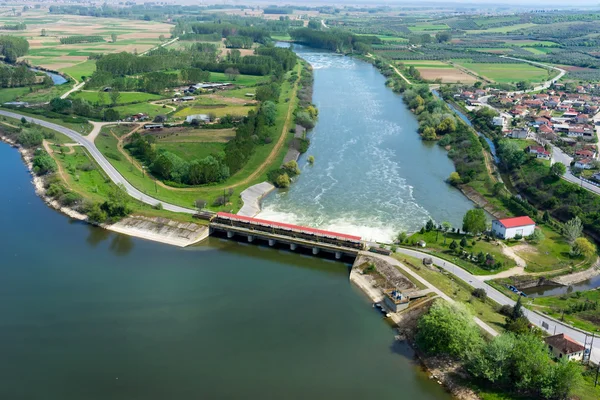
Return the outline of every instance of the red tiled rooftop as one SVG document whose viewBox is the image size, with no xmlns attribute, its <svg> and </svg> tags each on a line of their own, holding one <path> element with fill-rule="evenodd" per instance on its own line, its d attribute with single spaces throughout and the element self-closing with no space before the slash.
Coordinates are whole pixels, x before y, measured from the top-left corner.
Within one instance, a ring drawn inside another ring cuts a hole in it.
<svg viewBox="0 0 600 400">
<path fill-rule="evenodd" d="M 523 216 L 519 217 L 507 218 L 498 220 L 498 222 L 504 226 L 506 228 L 511 228 L 531 225 L 535 225 L 535 223 L 530 217 L 526 216 Z"/>
</svg>

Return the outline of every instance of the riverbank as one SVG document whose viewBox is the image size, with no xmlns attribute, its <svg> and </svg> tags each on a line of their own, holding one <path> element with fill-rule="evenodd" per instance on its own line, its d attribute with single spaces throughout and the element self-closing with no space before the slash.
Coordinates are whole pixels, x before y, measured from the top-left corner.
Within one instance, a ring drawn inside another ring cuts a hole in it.
<svg viewBox="0 0 600 400">
<path fill-rule="evenodd" d="M 19 151 L 21 157 L 31 176 L 36 195 L 40 198 L 50 207 L 73 219 L 91 224 L 113 232 L 148 240 L 180 247 L 187 247 L 208 238 L 209 227 L 191 223 L 186 223 L 174 221 L 167 218 L 155 217 L 147 217 L 139 215 L 133 215 L 113 224 L 101 224 L 91 223 L 86 215 L 72 208 L 63 206 L 57 201 L 48 196 L 43 178 L 34 174 L 32 161 L 33 157 L 32 151 L 24 148 L 6 136 L 0 136 L 0 140 Z"/>
<path fill-rule="evenodd" d="M 457 399 L 464 400 L 475 400 L 479 398 L 473 390 L 459 383 L 456 377 L 460 376 L 459 365 L 447 359 L 434 357 L 428 357 L 419 350 L 414 341 L 417 323 L 420 317 L 428 311 L 436 296 L 429 296 L 415 301 L 406 309 L 398 313 L 389 313 L 389 319 L 397 330 L 399 334 L 395 340 L 406 341 L 413 348 L 421 366 L 427 373 L 430 379 L 441 385 Z M 374 303 L 381 303 L 385 296 L 381 285 L 369 274 L 360 271 L 360 265 L 373 262 L 377 265 L 375 269 L 382 267 L 382 262 L 401 276 L 403 275 L 384 260 L 374 256 L 359 255 L 355 261 L 350 274 L 349 280 L 355 285 Z"/>
</svg>

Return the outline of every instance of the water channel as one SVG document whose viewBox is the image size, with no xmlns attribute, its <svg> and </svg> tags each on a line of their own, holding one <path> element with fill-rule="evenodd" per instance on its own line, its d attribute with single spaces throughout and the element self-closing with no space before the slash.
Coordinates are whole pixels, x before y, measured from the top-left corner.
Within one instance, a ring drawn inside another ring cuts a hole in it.
<svg viewBox="0 0 600 400">
<path fill-rule="evenodd" d="M 37 72 L 41 72 L 49 76 L 52 80 L 54 85 L 59 85 L 63 84 L 67 82 L 67 79 L 62 76 L 62 75 L 55 73 L 47 71 L 37 69 L 33 68 L 29 68 L 33 71 Z"/>
<path fill-rule="evenodd" d="M 181 249 L 115 234 L 78 222 L 49 209 L 34 193 L 30 177 L 17 151 L 0 142 L 0 254 L 0 399 L 94 400 L 148 400 L 206 398 L 270 398 L 303 399 L 312 398 L 449 400 L 449 396 L 418 369 L 406 344 L 394 340 L 393 333 L 362 294 L 348 282 L 348 265 L 218 239 L 197 247 Z"/>
<path fill-rule="evenodd" d="M 289 190 L 274 192 L 263 201 L 263 210 L 258 216 L 262 218 L 311 226 L 359 235 L 366 239 L 389 240 L 401 230 L 412 231 L 419 229 L 431 217 L 437 222 L 448 221 L 460 227 L 464 213 L 474 205 L 456 189 L 444 182 L 454 168 L 445 150 L 432 143 L 424 143 L 417 134 L 418 124 L 399 96 L 385 86 L 385 78 L 370 64 L 353 58 L 295 45 L 296 52 L 313 66 L 315 79 L 313 101 L 320 110 L 319 121 L 310 135 L 311 144 L 307 153 L 300 157 L 299 164 L 302 171 Z M 305 161 L 308 155 L 315 156 L 315 164 L 311 166 Z"/>
</svg>

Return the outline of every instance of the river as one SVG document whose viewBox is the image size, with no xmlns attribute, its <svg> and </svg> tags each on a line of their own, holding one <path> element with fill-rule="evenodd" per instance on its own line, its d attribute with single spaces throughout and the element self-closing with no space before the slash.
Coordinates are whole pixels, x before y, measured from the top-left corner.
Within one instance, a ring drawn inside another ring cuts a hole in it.
<svg viewBox="0 0 600 400">
<path fill-rule="evenodd" d="M 0 355 L 0 399 L 94 400 L 99 399 L 132 400 L 211 398 L 270 398 L 395 399 L 399 396 L 419 400 L 449 399 L 448 395 L 416 366 L 406 343 L 395 341 L 392 331 L 359 290 L 349 283 L 347 265 L 239 243 L 216 240 L 186 250 L 115 234 L 68 218 L 49 208 L 34 194 L 31 179 L 17 151 L 0 142 L 0 226 Z"/>
<path fill-rule="evenodd" d="M 318 123 L 310 135 L 311 144 L 308 152 L 300 157 L 299 164 L 302 171 L 289 190 L 275 192 L 265 198 L 260 218 L 312 226 L 347 233 L 357 234 L 368 240 L 389 240 L 400 231 L 413 231 L 419 229 L 430 218 L 438 222 L 449 221 L 456 227 L 462 226 L 462 216 L 474 205 L 456 189 L 444 182 L 455 169 L 445 150 L 435 144 L 423 142 L 417 133 L 418 122 L 399 96 L 385 86 L 385 79 L 372 65 L 357 59 L 295 45 L 296 52 L 314 67 L 314 101 L 320 112 Z M 315 165 L 309 165 L 305 160 L 310 154 L 315 157 Z"/>
<path fill-rule="evenodd" d="M 33 71 L 37 72 L 41 72 L 49 76 L 52 80 L 54 85 L 61 85 L 67 82 L 67 79 L 63 77 L 63 76 L 56 73 L 51 72 L 37 69 L 33 68 L 29 68 Z"/>
</svg>

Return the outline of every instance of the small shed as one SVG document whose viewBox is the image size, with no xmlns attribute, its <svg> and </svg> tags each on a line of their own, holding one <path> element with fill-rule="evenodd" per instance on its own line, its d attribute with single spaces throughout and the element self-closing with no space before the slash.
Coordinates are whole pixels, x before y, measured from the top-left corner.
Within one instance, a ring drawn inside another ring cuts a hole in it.
<svg viewBox="0 0 600 400">
<path fill-rule="evenodd" d="M 409 303 L 409 298 L 405 296 L 397 289 L 385 291 L 384 303 L 386 307 L 392 312 L 396 313 L 408 307 Z"/>
</svg>

